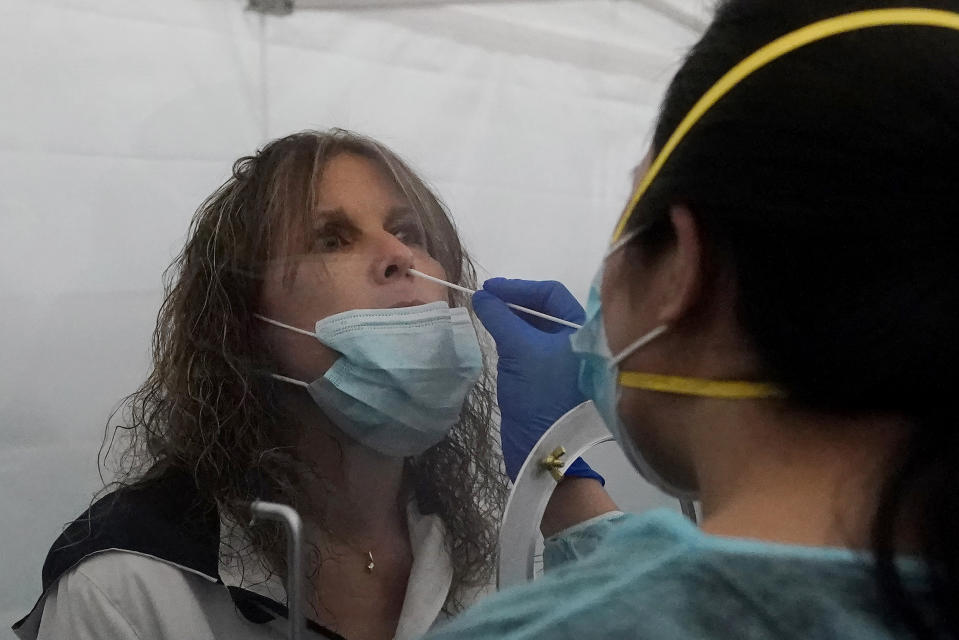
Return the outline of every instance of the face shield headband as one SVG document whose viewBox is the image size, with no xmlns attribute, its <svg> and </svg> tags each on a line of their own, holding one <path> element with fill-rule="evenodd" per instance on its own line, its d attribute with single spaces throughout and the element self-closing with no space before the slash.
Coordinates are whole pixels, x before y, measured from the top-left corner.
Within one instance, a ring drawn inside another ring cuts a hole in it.
<svg viewBox="0 0 959 640">
<path fill-rule="evenodd" d="M 886 26 L 920 26 L 944 28 L 959 31 L 959 13 L 925 8 L 901 8 L 858 11 L 819 21 L 782 36 L 761 48 L 730 69 L 699 99 L 673 132 L 657 155 L 639 184 L 615 227 L 607 257 L 628 242 L 639 230 L 625 234 L 626 228 L 639 203 L 675 150 L 706 113 L 739 84 L 753 73 L 774 61 L 802 47 L 836 35 L 870 28 Z M 730 399 L 747 399 L 781 397 L 786 393 L 769 383 L 733 380 L 712 380 L 626 371 L 618 374 L 617 381 L 622 386 L 677 394 Z M 654 330 L 656 335 L 642 337 L 614 359 L 615 364 L 669 328 L 661 327 Z"/>
</svg>

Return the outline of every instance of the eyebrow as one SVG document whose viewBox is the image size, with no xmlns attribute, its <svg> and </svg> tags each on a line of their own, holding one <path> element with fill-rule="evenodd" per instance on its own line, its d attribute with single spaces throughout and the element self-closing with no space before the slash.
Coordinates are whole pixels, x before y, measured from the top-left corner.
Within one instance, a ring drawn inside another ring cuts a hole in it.
<svg viewBox="0 0 959 640">
<path fill-rule="evenodd" d="M 314 221 L 314 228 L 318 228 L 329 222 L 335 222 L 345 224 L 353 224 L 346 212 L 340 207 L 333 209 L 321 210 L 317 212 L 316 218 Z"/>
<path fill-rule="evenodd" d="M 412 219 L 421 225 L 421 219 L 412 208 L 406 205 L 399 205 L 391 208 L 387 215 L 385 222 L 386 224 L 390 224 L 407 219 Z"/>
<path fill-rule="evenodd" d="M 356 226 L 349 216 L 341 206 L 336 208 L 317 211 L 314 227 L 318 227 L 330 222 L 334 222 Z M 421 223 L 420 218 L 411 207 L 404 205 L 398 205 L 390 208 L 385 219 L 385 224 L 389 224 L 409 218 Z"/>
</svg>

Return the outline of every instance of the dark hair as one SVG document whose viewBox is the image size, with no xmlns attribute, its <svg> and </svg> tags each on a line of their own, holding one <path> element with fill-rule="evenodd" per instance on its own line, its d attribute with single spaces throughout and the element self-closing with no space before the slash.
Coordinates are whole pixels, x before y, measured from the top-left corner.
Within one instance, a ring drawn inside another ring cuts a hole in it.
<svg viewBox="0 0 959 640">
<path fill-rule="evenodd" d="M 669 205 L 685 203 L 700 223 L 709 254 L 733 273 L 737 284 L 737 315 L 760 358 L 764 375 L 786 389 L 796 406 L 847 415 L 883 414 L 901 417 L 911 426 L 904 446 L 891 461 L 872 527 L 878 589 L 894 624 L 904 625 L 919 638 L 957 637 L 959 628 L 959 440 L 954 399 L 959 356 L 959 31 L 927 26 L 892 26 L 869 28 L 827 38 L 783 56 L 751 75 L 713 107 L 678 147 L 635 210 L 628 229 L 647 223 L 651 229 L 636 240 L 652 249 L 670 240 Z M 816 21 L 858 10 L 921 5 L 903 0 L 731 0 L 720 5 L 713 23 L 688 56 L 668 90 L 654 137 L 654 148 L 660 150 L 692 105 L 731 67 L 773 39 Z M 918 522 L 921 552 L 929 567 L 929 593 L 907 589 L 895 563 L 896 537 L 907 514 Z M 959 2 L 935 0 L 920 6 L 958 10 Z"/>
<path fill-rule="evenodd" d="M 426 231 L 428 252 L 441 263 L 452 281 L 476 289 L 475 269 L 442 202 L 409 165 L 383 144 L 353 132 L 337 129 L 326 131 L 304 131 L 271 141 L 256 153 L 236 160 L 231 177 L 201 204 L 194 217 L 185 247 L 165 275 L 165 294 L 153 339 L 153 370 L 142 386 L 125 400 L 127 438 L 117 457 L 117 485 L 140 486 L 174 468 L 190 471 L 202 502 L 216 506 L 228 526 L 225 536 L 233 555 L 224 559 L 245 573 L 244 559 L 258 558 L 269 572 L 286 573 L 283 530 L 271 522 L 250 522 L 248 505 L 256 496 L 308 509 L 301 487 L 310 472 L 291 446 L 290 425 L 296 422 L 277 399 L 277 383 L 261 373 L 277 369 L 259 322 L 255 319 L 265 263 L 308 234 L 316 201 L 316 186 L 329 159 L 346 152 L 372 160 L 386 173 L 419 216 Z M 406 468 L 421 512 L 437 514 L 446 526 L 454 581 L 444 609 L 453 613 L 491 578 L 499 517 L 507 491 L 496 434 L 493 383 L 487 366 L 482 379 L 472 390 L 450 435 L 421 455 L 406 460 Z M 466 298 L 457 294 L 453 301 L 462 307 Z"/>
</svg>

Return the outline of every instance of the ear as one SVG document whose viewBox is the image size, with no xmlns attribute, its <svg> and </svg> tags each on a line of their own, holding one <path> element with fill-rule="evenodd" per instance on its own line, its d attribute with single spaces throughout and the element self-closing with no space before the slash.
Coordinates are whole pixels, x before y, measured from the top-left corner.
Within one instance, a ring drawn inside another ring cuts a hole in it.
<svg viewBox="0 0 959 640">
<path fill-rule="evenodd" d="M 690 210 L 683 205 L 674 205 L 670 210 L 670 220 L 674 230 L 675 244 L 663 258 L 661 276 L 662 282 L 658 319 L 663 324 L 675 324 L 688 314 L 700 301 L 703 289 L 703 247 L 699 226 Z"/>
</svg>

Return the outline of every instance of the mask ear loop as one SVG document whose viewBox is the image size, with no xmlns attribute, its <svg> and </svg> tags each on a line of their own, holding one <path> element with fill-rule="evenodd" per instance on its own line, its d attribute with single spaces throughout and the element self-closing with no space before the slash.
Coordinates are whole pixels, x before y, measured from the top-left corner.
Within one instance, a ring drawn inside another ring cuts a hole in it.
<svg viewBox="0 0 959 640">
<path fill-rule="evenodd" d="M 603 262 L 634 239 L 646 231 L 651 227 L 651 223 L 644 223 L 625 234 L 611 245 L 603 256 Z"/>
<path fill-rule="evenodd" d="M 668 325 L 664 324 L 659 326 L 636 340 L 625 348 L 616 356 L 610 359 L 610 368 L 616 368 L 619 364 L 633 353 L 661 335 L 669 329 Z M 646 223 L 630 231 L 614 243 L 610 247 L 603 258 L 604 262 L 613 254 L 650 228 L 651 224 Z"/>
<path fill-rule="evenodd" d="M 611 245 L 604 255 L 602 260 L 604 261 L 639 235 L 644 229 L 642 228 L 637 228 L 628 233 Z"/>
<path fill-rule="evenodd" d="M 260 320 L 278 327 L 293 331 L 301 334 L 315 338 L 316 337 L 315 333 L 289 325 L 280 322 L 266 317 L 258 313 L 254 313 L 253 316 Z"/>
<path fill-rule="evenodd" d="M 610 368 L 616 368 L 620 363 L 631 355 L 636 351 L 651 342 L 669 329 L 669 325 L 664 324 L 655 328 L 632 343 L 622 350 L 619 355 L 612 358 L 610 362 Z"/>
<path fill-rule="evenodd" d="M 290 383 L 304 388 L 308 388 L 309 384 L 303 381 L 298 380 L 284 376 L 280 375 L 281 374 L 270 373 L 269 376 L 277 380 L 284 382 Z"/>
<path fill-rule="evenodd" d="M 251 314 L 256 318 L 269 324 L 305 335 L 309 336 L 315 339 L 316 337 L 314 333 L 268 318 L 258 313 Z M 309 387 L 308 383 L 275 373 L 268 373 L 269 376 L 277 380 L 293 384 L 305 388 Z"/>
</svg>

